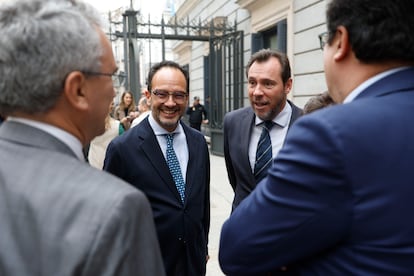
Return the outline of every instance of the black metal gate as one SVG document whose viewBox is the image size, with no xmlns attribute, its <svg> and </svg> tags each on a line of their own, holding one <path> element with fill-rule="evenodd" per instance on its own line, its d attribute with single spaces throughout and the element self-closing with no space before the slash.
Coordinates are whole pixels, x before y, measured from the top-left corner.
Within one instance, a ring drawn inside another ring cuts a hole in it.
<svg viewBox="0 0 414 276">
<path fill-rule="evenodd" d="M 111 35 L 124 40 L 125 60 L 126 89 L 131 90 L 136 94 L 140 90 L 139 69 L 139 62 L 136 44 L 136 40 L 141 38 L 162 40 L 162 58 L 165 59 L 165 40 L 209 41 L 209 56 L 204 59 L 205 67 L 204 95 L 209 113 L 209 132 L 211 140 L 211 150 L 213 154 L 223 155 L 223 120 L 225 113 L 243 106 L 243 76 L 244 72 L 243 51 L 243 31 L 237 31 L 237 25 L 229 26 L 225 17 L 216 18 L 207 23 L 200 20 L 196 22 L 188 20 L 185 21 L 172 17 L 166 23 L 162 17 L 161 23 L 145 22 L 137 18 L 138 12 L 132 10 L 128 10 L 123 13 L 123 32 L 117 31 Z"/>
<path fill-rule="evenodd" d="M 243 51 L 243 31 L 238 31 L 219 37 L 215 37 L 210 40 L 209 71 L 210 89 L 209 93 L 210 97 L 210 124 L 211 152 L 214 154 L 223 155 L 223 120 L 225 113 L 243 106 L 243 74 L 244 70 Z"/>
</svg>

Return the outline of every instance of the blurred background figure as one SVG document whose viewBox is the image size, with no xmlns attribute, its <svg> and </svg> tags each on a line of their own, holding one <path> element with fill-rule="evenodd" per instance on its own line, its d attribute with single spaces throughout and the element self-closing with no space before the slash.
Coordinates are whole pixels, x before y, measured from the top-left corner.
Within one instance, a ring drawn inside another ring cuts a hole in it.
<svg viewBox="0 0 414 276">
<path fill-rule="evenodd" d="M 138 103 L 138 109 L 139 115 L 133 121 L 131 125 L 131 128 L 137 125 L 151 113 L 150 100 L 148 99 L 144 96 L 145 97 L 141 97 Z"/>
<path fill-rule="evenodd" d="M 318 95 L 314 96 L 308 100 L 303 109 L 303 114 L 307 114 L 325 107 L 330 106 L 335 104 L 335 103 L 327 91 L 324 92 Z"/>
<path fill-rule="evenodd" d="M 186 114 L 189 115 L 189 122 L 191 127 L 200 131 L 201 131 L 201 124 L 208 124 L 208 121 L 207 112 L 203 105 L 200 104 L 200 99 L 197 95 L 194 98 L 193 104 L 187 108 Z"/>
<path fill-rule="evenodd" d="M 117 107 L 115 109 L 114 113 L 114 117 L 115 119 L 120 121 L 126 131 L 130 128 L 132 122 L 138 115 L 133 94 L 129 91 L 125 91 L 121 96 L 121 100 Z"/>
<path fill-rule="evenodd" d="M 88 158 L 89 164 L 97 168 L 102 169 L 106 151 L 108 145 L 112 139 L 120 135 L 125 131 L 120 121 L 113 118 L 109 115 L 113 112 L 114 106 L 114 102 L 112 101 L 109 108 L 109 112 L 105 120 L 105 132 L 101 135 L 94 138 L 91 142 L 89 147 Z"/>
</svg>

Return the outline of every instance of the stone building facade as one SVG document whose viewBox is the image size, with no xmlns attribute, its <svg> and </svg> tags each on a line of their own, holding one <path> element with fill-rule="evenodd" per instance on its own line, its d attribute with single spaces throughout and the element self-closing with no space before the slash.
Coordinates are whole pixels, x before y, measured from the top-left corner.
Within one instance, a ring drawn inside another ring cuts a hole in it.
<svg viewBox="0 0 414 276">
<path fill-rule="evenodd" d="M 243 30 L 244 34 L 243 43 L 243 59 L 245 65 L 252 53 L 261 48 L 273 48 L 286 52 L 291 62 L 294 84 L 289 97 L 296 105 L 303 106 L 310 97 L 326 90 L 323 68 L 322 52 L 319 47 L 318 34 L 325 30 L 325 12 L 327 0 L 226 0 L 178 0 L 174 2 L 175 16 L 180 19 L 187 19 L 194 21 L 211 22 L 211 20 L 226 20 L 227 24 L 236 26 L 237 30 Z M 190 85 L 192 95 L 197 95 L 204 101 L 204 73 L 205 67 L 203 63 L 204 57 L 209 54 L 209 47 L 208 42 L 190 41 L 180 41 L 173 43 L 172 47 L 176 61 L 183 65 L 187 65 L 190 71 Z M 244 96 L 243 105 L 249 105 L 247 94 L 246 85 L 244 85 Z"/>
</svg>

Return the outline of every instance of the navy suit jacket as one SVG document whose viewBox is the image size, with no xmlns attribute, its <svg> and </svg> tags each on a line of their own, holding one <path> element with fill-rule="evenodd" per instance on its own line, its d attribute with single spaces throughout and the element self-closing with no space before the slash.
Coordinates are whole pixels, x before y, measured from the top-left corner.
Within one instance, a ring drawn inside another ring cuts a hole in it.
<svg viewBox="0 0 414 276">
<path fill-rule="evenodd" d="M 414 68 L 391 74 L 369 86 L 352 102 L 327 108 L 302 117 L 290 129 L 283 148 L 275 159 L 267 177 L 238 207 L 222 228 L 219 259 L 223 271 L 229 275 L 255 275 L 287 266 L 301 275 L 414 275 L 414 221 L 411 216 L 414 209 Z"/>
<path fill-rule="evenodd" d="M 210 198 L 209 189 L 210 173 L 209 152 L 204 136 L 199 132 L 181 123 L 185 133 L 189 152 L 189 158 L 186 179 L 185 201 L 183 205 L 169 169 L 147 117 L 139 124 L 113 140 L 108 147 L 103 169 L 120 177 L 145 193 L 151 203 L 157 232 L 166 270 L 168 275 L 173 275 L 174 267 L 179 263 L 185 264 L 188 275 L 204 275 L 206 268 L 207 245 L 210 220 Z"/>
<path fill-rule="evenodd" d="M 256 186 L 256 181 L 250 165 L 249 156 L 249 146 L 252 130 L 254 125 L 255 115 L 253 110 L 250 106 L 227 113 L 224 119 L 224 154 L 228 175 L 229 181 L 235 193 L 233 204 L 233 209 L 237 207 L 243 199 L 247 197 Z M 292 108 L 292 115 L 289 124 L 289 128 L 294 121 L 302 115 L 302 110 L 289 101 L 288 101 Z"/>
</svg>

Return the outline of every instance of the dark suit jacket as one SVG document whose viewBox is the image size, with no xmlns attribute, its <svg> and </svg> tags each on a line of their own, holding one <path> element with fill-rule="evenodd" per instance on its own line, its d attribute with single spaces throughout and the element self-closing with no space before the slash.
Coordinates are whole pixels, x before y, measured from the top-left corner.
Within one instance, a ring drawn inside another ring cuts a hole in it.
<svg viewBox="0 0 414 276">
<path fill-rule="evenodd" d="M 104 169 L 120 177 L 143 191 L 150 200 L 162 253 L 168 275 L 174 275 L 174 268 L 179 263 L 184 263 L 188 275 L 204 275 L 206 267 L 207 246 L 210 217 L 209 190 L 210 166 L 208 148 L 204 136 L 199 132 L 181 123 L 186 136 L 189 153 L 189 158 L 186 179 L 185 201 L 183 205 L 169 169 L 147 117 L 139 124 L 111 142 L 108 148 L 104 165 Z"/>
<path fill-rule="evenodd" d="M 251 135 L 255 120 L 255 114 L 252 108 L 250 106 L 227 113 L 224 119 L 224 154 L 229 180 L 230 183 L 235 193 L 233 204 L 233 209 L 237 207 L 244 198 L 247 197 L 256 186 L 256 182 L 250 165 L 249 156 L 249 146 Z M 289 101 L 288 101 L 292 108 L 292 113 L 291 120 L 289 124 L 289 128 L 296 119 L 302 115 L 302 110 Z"/>
<path fill-rule="evenodd" d="M 164 275 L 162 260 L 154 226 L 150 205 L 144 194 L 114 176 L 96 169 L 79 160 L 68 146 L 50 134 L 22 123 L 5 121 L 0 128 L 0 275 L 106 275 L 110 276 L 117 275 Z"/>
<path fill-rule="evenodd" d="M 287 136 L 285 145 L 276 158 L 266 178 L 238 207 L 223 227 L 220 248 L 220 262 L 223 269 L 228 275 L 255 275 L 290 264 L 302 275 L 414 275 L 414 222 L 412 215 L 414 208 L 414 129 L 413 125 L 414 111 L 414 67 L 388 76 L 371 85 L 350 103 L 333 106 L 302 117 L 292 127 Z M 235 243 L 235 237 L 243 242 Z"/>
</svg>

